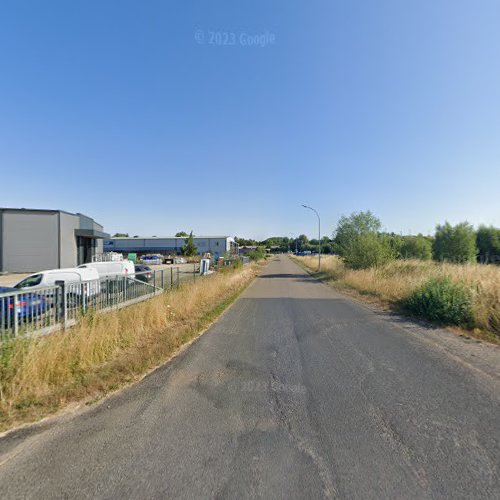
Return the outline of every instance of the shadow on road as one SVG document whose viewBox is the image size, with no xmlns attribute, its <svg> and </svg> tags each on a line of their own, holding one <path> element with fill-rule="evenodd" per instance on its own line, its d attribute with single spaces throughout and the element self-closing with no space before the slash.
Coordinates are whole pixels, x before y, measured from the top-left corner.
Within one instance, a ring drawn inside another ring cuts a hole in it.
<svg viewBox="0 0 500 500">
<path fill-rule="evenodd" d="M 260 278 L 267 278 L 265 279 L 272 278 L 302 278 L 305 276 L 301 274 L 282 273 L 284 274 L 271 274 L 261 275 Z"/>
</svg>

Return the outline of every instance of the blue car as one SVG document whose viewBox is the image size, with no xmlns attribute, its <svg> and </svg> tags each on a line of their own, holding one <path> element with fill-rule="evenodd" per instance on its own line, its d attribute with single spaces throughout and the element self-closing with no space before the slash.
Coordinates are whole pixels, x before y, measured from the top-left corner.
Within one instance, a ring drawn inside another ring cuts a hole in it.
<svg viewBox="0 0 500 500">
<path fill-rule="evenodd" d="M 17 301 L 17 320 L 20 321 L 38 317 L 47 311 L 50 307 L 45 297 L 41 295 L 31 292 L 26 292 L 16 295 L 0 296 L 0 324 L 10 324 L 13 320 L 15 300 Z M 8 287 L 0 287 L 0 294 L 11 294 L 18 293 L 20 289 Z"/>
</svg>

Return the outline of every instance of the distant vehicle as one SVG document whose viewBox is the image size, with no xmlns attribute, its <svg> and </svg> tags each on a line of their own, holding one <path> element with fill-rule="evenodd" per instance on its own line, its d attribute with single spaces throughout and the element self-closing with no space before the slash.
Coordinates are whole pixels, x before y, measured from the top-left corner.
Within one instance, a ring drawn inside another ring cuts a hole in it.
<svg viewBox="0 0 500 500">
<path fill-rule="evenodd" d="M 160 255 L 145 255 L 141 257 L 141 260 L 143 264 L 152 265 L 161 265 L 163 262 L 163 257 Z"/>
<path fill-rule="evenodd" d="M 111 278 L 124 276 L 129 277 L 134 277 L 135 271 L 134 263 L 128 260 L 121 261 L 95 262 L 79 265 L 77 269 L 91 269 L 96 270 L 100 278 Z"/>
<path fill-rule="evenodd" d="M 0 294 L 13 294 L 17 292 L 18 294 L 2 297 L 0 297 L 0 325 L 7 325 L 13 321 L 14 312 L 17 305 L 17 318 L 18 320 L 35 318 L 43 314 L 50 307 L 44 296 L 31 292 L 19 294 L 19 293 L 19 289 L 11 287 L 0 287 Z"/>
<path fill-rule="evenodd" d="M 152 275 L 152 270 L 149 266 L 143 265 L 135 265 L 135 279 L 147 283 L 149 283 L 152 279 L 153 273 Z"/>
<path fill-rule="evenodd" d="M 82 288 L 87 296 L 97 295 L 100 291 L 99 274 L 95 269 L 65 268 L 61 269 L 57 269 L 41 271 L 25 278 L 13 287 L 18 290 L 35 290 L 40 288 L 53 286 L 57 284 L 56 282 L 64 282 L 64 284 L 72 287 L 68 292 L 78 295 L 82 293 Z M 85 287 L 74 286 L 84 283 Z"/>
</svg>

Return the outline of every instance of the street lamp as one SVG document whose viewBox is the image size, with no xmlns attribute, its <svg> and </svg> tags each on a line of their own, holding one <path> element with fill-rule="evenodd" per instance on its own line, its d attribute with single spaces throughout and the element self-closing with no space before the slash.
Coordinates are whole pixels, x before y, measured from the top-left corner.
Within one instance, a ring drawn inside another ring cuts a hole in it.
<svg viewBox="0 0 500 500">
<path fill-rule="evenodd" d="M 313 208 L 309 206 L 303 205 L 301 206 L 305 208 L 312 210 L 316 215 L 318 219 L 318 271 L 320 271 L 321 267 L 321 236 L 320 221 L 320 217 L 318 211 Z"/>
</svg>

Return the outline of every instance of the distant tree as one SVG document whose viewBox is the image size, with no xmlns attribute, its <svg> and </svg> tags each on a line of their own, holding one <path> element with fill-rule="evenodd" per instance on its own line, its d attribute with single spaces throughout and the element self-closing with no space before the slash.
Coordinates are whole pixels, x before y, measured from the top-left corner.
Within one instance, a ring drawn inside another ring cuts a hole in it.
<svg viewBox="0 0 500 500">
<path fill-rule="evenodd" d="M 445 224 L 437 226 L 433 248 L 433 258 L 438 261 L 446 261 L 459 263 L 472 262 L 476 260 L 477 249 L 476 244 L 476 234 L 473 227 L 465 221 L 454 226 L 445 221 Z"/>
<path fill-rule="evenodd" d="M 193 234 L 192 230 L 188 237 L 185 241 L 185 245 L 183 246 L 181 250 L 183 254 L 184 255 L 190 257 L 188 256 L 193 256 L 197 254 L 197 249 L 194 243 Z"/>
<path fill-rule="evenodd" d="M 400 253 L 401 258 L 406 259 L 413 259 L 430 260 L 432 257 L 432 244 L 430 240 L 422 235 L 416 236 L 407 236 L 403 237 L 403 241 L 401 246 Z"/>
<path fill-rule="evenodd" d="M 476 236 L 476 242 L 478 250 L 478 260 L 483 263 L 500 263 L 500 229 L 492 226 L 488 227 L 483 225 L 479 227 Z"/>
<path fill-rule="evenodd" d="M 379 233 L 380 236 L 385 242 L 389 247 L 394 258 L 400 258 L 401 254 L 401 249 L 404 241 L 402 236 L 393 232 L 391 233 Z"/>
<path fill-rule="evenodd" d="M 257 245 L 257 241 L 252 239 L 247 239 L 235 237 L 235 242 L 239 244 L 241 246 L 255 246 Z"/>
<path fill-rule="evenodd" d="M 297 238 L 298 250 L 301 251 L 305 251 L 309 249 L 309 240 L 307 236 L 303 234 L 302 234 Z"/>
<path fill-rule="evenodd" d="M 187 237 L 189 236 L 187 232 L 182 231 L 175 233 L 175 237 Z"/>
<path fill-rule="evenodd" d="M 129 237 L 129 234 L 127 233 L 115 233 L 113 236 L 113 238 L 124 237 Z"/>
<path fill-rule="evenodd" d="M 321 248 L 321 252 L 324 254 L 332 254 L 333 252 L 333 245 L 330 243 L 326 243 L 322 241 Z"/>
<path fill-rule="evenodd" d="M 139 238 L 139 236 L 138 235 L 134 235 L 133 238 Z"/>
</svg>

